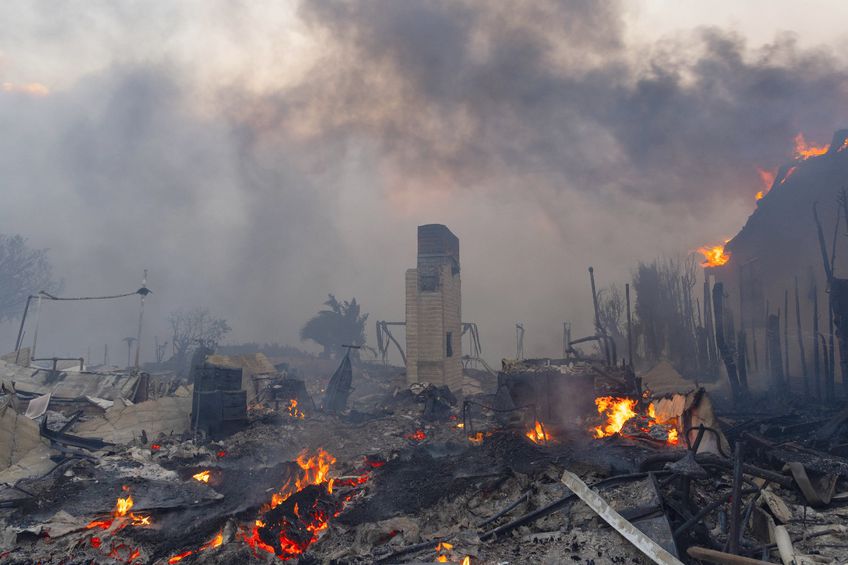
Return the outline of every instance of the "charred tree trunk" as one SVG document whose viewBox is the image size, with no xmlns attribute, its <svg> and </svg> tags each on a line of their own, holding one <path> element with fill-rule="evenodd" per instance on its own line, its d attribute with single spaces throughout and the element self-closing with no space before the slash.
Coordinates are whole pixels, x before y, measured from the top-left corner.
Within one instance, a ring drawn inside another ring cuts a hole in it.
<svg viewBox="0 0 848 565">
<path fill-rule="evenodd" d="M 753 364 L 753 368 L 755 373 L 759 373 L 758 353 L 757 342 L 757 336 L 756 327 L 752 324 L 751 330 L 752 338 L 752 346 Z"/>
<path fill-rule="evenodd" d="M 829 335 L 827 383 L 827 393 L 829 402 L 833 402 L 836 400 L 835 391 L 835 356 L 834 321 L 835 313 L 834 309 L 832 288 L 828 295 L 828 331 Z M 833 278 L 829 282 L 833 284 Z"/>
<path fill-rule="evenodd" d="M 771 375 L 773 389 L 777 395 L 782 395 L 785 390 L 782 359 L 780 347 L 780 318 L 779 314 L 771 314 L 768 318 L 767 335 L 769 358 L 770 375 Z"/>
<path fill-rule="evenodd" d="M 824 363 L 824 369 L 826 375 L 830 372 L 829 361 L 828 348 L 827 341 L 824 335 L 818 333 L 818 337 L 820 338 L 822 350 L 822 356 Z M 830 397 L 828 397 L 826 401 L 830 401 Z"/>
<path fill-rule="evenodd" d="M 738 404 L 740 400 L 740 388 L 735 360 L 730 344 L 725 340 L 723 283 L 718 282 L 713 286 L 712 295 L 714 311 L 716 345 L 719 353 L 723 359 L 731 388 L 734 403 Z"/>
<path fill-rule="evenodd" d="M 816 396 L 817 400 L 822 400 L 820 347 L 819 342 L 819 319 L 817 286 L 813 281 L 812 291 L 813 313 L 813 366 Z"/>
<path fill-rule="evenodd" d="M 739 379 L 741 388 L 746 391 L 748 390 L 747 373 L 747 343 L 746 332 L 743 330 L 739 330 L 737 337 L 737 358 Z"/>
<path fill-rule="evenodd" d="M 809 396 L 810 392 L 809 374 L 807 368 L 800 311 L 800 300 L 799 295 L 798 280 L 796 275 L 794 288 L 795 294 L 795 302 L 796 324 L 799 352 L 803 380 L 804 392 L 805 396 Z"/>
<path fill-rule="evenodd" d="M 788 388 L 791 389 L 790 372 L 788 326 L 789 322 L 788 310 L 789 306 L 789 295 L 788 290 L 785 290 L 784 295 L 783 326 L 783 342 L 784 364 L 784 375 Z"/>
<path fill-rule="evenodd" d="M 832 315 L 838 339 L 840 371 L 844 392 L 848 397 L 848 279 L 844 279 L 834 278 L 831 282 L 831 293 Z"/>
<path fill-rule="evenodd" d="M 709 275 L 707 275 L 704 285 L 704 324 L 706 336 L 707 353 L 709 361 L 709 371 L 711 375 L 715 376 L 717 371 L 718 357 L 716 350 L 715 331 L 713 321 L 712 303 L 710 294 Z"/>
<path fill-rule="evenodd" d="M 770 377 L 772 374 L 771 358 L 769 350 L 770 343 L 769 330 L 770 305 L 768 299 L 765 302 L 765 315 L 763 321 L 764 335 L 763 344 L 764 358 L 763 356 L 764 365 L 764 369 L 766 376 Z"/>
</svg>

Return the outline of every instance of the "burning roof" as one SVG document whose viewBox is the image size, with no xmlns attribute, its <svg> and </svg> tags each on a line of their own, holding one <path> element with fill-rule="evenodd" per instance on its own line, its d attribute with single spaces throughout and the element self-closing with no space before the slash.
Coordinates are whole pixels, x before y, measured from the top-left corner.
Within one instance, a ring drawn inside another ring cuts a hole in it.
<svg viewBox="0 0 848 565">
<path fill-rule="evenodd" d="M 756 260 L 762 263 L 760 268 L 774 275 L 783 271 L 782 265 L 790 265 L 793 276 L 800 270 L 818 264 L 818 250 L 812 214 L 813 203 L 818 202 L 824 207 L 835 207 L 838 193 L 848 177 L 848 129 L 835 132 L 831 144 L 817 144 L 809 142 L 801 133 L 794 139 L 795 155 L 793 161 L 782 166 L 775 172 L 757 169 L 764 184 L 763 189 L 758 195 L 758 204 L 743 228 L 723 245 L 719 244 L 699 248 L 705 259 L 703 267 L 728 266 L 732 268 Z"/>
</svg>

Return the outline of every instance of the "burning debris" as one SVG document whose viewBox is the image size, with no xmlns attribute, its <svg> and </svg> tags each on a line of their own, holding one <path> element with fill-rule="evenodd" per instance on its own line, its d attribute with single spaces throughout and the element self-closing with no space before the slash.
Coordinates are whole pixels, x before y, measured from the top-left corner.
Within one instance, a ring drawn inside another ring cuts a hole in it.
<svg viewBox="0 0 848 565">
<path fill-rule="evenodd" d="M 653 279 L 656 295 L 678 293 L 671 317 L 652 326 L 648 314 L 639 320 L 642 362 L 655 355 L 651 369 L 636 371 L 629 316 L 625 341 L 601 321 L 601 305 L 590 270 L 597 321 L 596 334 L 574 339 L 564 330 L 562 359 L 504 359 L 501 371 L 465 369 L 456 376 L 462 336 L 445 336 L 444 346 L 417 356 L 416 374 L 438 377 L 437 382 L 411 381 L 408 369 L 363 362 L 352 345 L 337 360 L 302 359 L 297 378 L 257 355 L 222 357 L 200 349 L 188 378 L 114 375 L 112 389 L 53 371 L 48 375 L 1 360 L 0 442 L 0 534 L 3 563 L 66 563 L 67 557 L 93 563 L 401 563 L 628 562 L 636 563 L 767 562 L 846 562 L 841 504 L 848 474 L 848 411 L 829 405 L 795 405 L 793 412 L 747 406 L 757 391 L 747 383 L 744 334 L 736 336 L 721 284 L 705 285 L 704 321 L 691 311 L 694 257 L 687 264 L 640 266 L 640 284 Z M 437 228 L 433 241 L 438 276 L 432 275 L 427 252 L 409 276 L 408 304 L 423 307 L 439 285 L 458 284 L 458 248 Z M 701 250 L 711 271 L 733 265 L 739 255 L 718 245 Z M 781 365 L 779 333 L 769 332 L 770 366 Z M 97 391 L 105 397 L 79 399 L 58 394 L 66 383 L 71 390 Z M 842 282 L 830 279 L 835 304 L 848 303 Z M 798 165 L 814 163 L 820 149 L 806 146 Z M 724 362 L 730 392 L 718 384 L 719 360 Z M 651 332 L 663 331 L 669 345 L 650 341 Z M 439 294 L 440 299 L 459 299 L 457 286 Z M 422 331 L 445 329 L 428 321 L 417 324 Z M 454 303 L 439 310 L 459 314 Z"/>
<path fill-rule="evenodd" d="M 724 244 L 711 246 L 706 246 L 700 247 L 697 251 L 704 256 L 704 260 L 700 265 L 705 268 L 714 267 L 719 267 L 726 264 L 730 259 L 730 254 L 725 251 L 725 245 L 730 240 L 726 240 Z"/>
</svg>

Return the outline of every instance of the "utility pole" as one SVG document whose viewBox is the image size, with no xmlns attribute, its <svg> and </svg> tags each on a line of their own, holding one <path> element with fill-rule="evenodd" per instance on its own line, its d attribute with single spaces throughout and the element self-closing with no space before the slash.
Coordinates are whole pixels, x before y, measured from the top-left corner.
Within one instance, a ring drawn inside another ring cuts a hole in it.
<svg viewBox="0 0 848 565">
<path fill-rule="evenodd" d="M 137 341 L 135 360 L 135 370 L 138 371 L 139 369 L 140 351 L 141 347 L 142 327 L 144 308 L 145 300 L 146 296 L 152 292 L 146 287 L 147 279 L 147 269 L 144 269 L 142 284 L 141 288 L 137 292 L 140 296 L 140 307 L 138 324 Z"/>
</svg>

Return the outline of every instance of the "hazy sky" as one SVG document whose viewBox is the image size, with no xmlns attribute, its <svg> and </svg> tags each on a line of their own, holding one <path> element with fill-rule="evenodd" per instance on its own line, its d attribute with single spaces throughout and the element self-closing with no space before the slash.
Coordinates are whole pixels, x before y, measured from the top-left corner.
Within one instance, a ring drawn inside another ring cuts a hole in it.
<svg viewBox="0 0 848 565">
<path fill-rule="evenodd" d="M 572 321 L 577 335 L 591 332 L 587 267 L 594 264 L 600 285 L 625 283 L 637 261 L 684 253 L 735 234 L 754 207 L 753 195 L 761 189 L 757 168 L 774 169 L 789 157 L 796 132 L 822 144 L 848 122 L 846 61 L 848 5 L 842 2 L 719 1 L 563 2 L 245 2 L 204 0 L 193 2 L 0 2 L 0 165 L 3 181 L 0 231 L 25 235 L 34 246 L 47 247 L 68 295 L 118 292 L 137 288 L 144 267 L 151 271 L 145 342 L 167 338 L 165 315 L 177 306 L 207 306 L 233 323 L 232 341 L 298 342 L 297 330 L 330 293 L 360 299 L 372 322 L 403 317 L 403 271 L 415 263 L 415 225 L 445 222 L 461 240 L 464 320 L 479 323 L 485 356 L 493 361 L 514 351 L 514 322 L 524 321 L 528 355 L 558 355 L 562 321 Z M 45 310 L 41 354 L 101 354 L 104 342 L 121 352 L 120 337 L 134 334 L 137 302 L 107 305 L 51 305 Z M 7 324 L 0 334 L 10 350 L 16 329 Z"/>
</svg>

